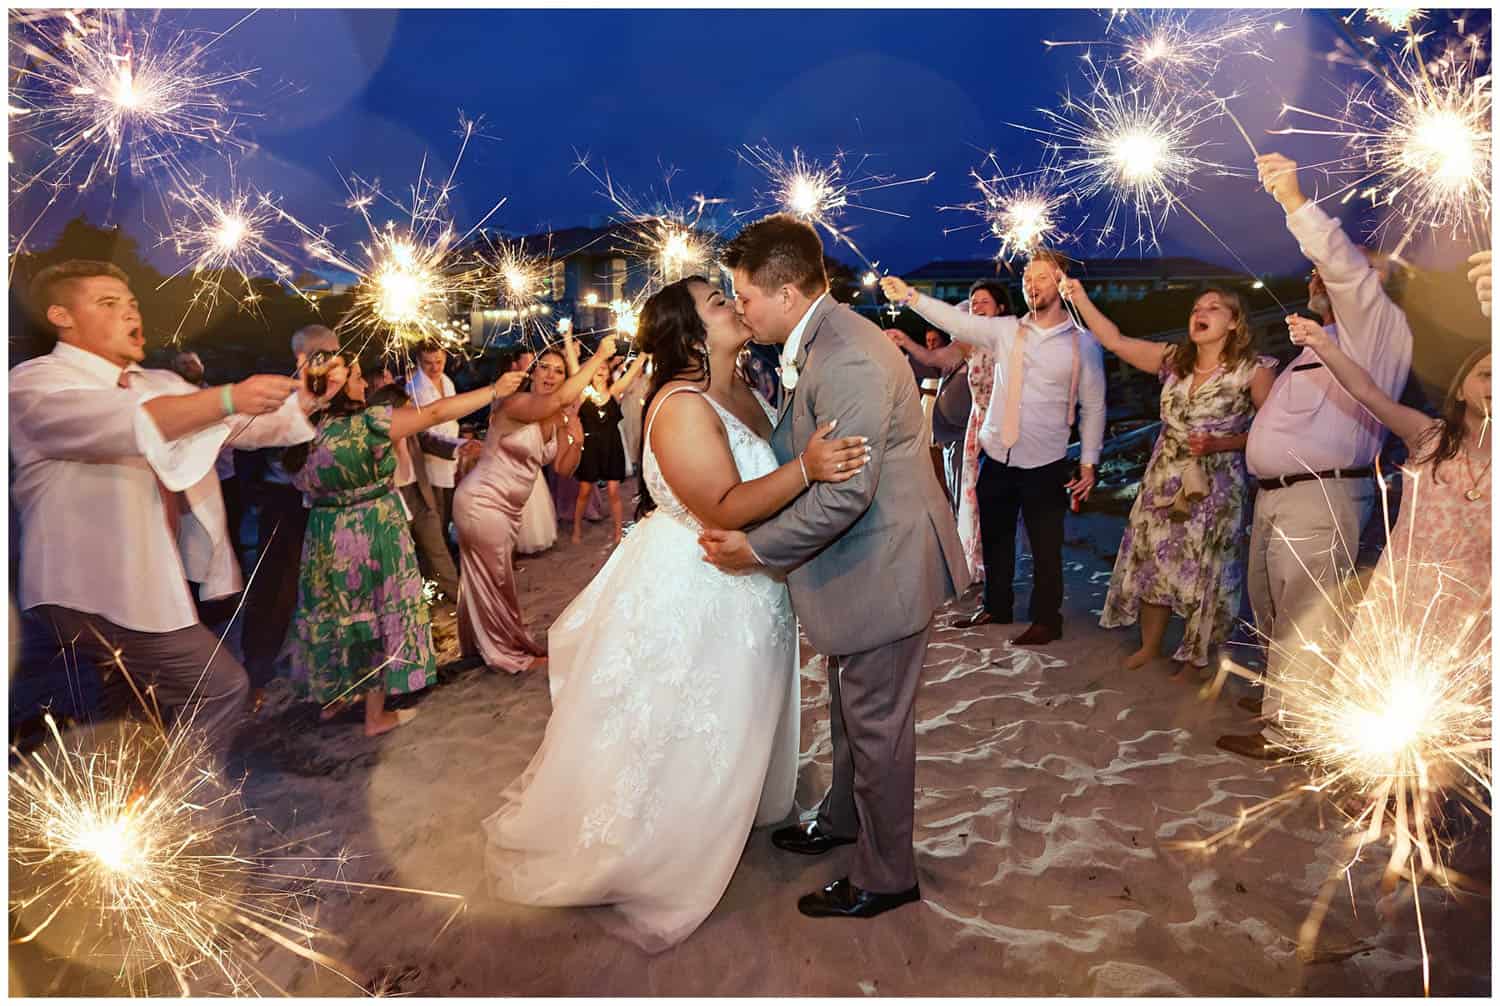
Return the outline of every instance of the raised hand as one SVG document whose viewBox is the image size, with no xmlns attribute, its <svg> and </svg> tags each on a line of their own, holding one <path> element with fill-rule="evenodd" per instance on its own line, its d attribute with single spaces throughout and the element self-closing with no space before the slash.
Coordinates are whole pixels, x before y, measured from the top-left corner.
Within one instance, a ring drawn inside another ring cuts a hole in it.
<svg viewBox="0 0 1500 1006">
<path fill-rule="evenodd" d="M 493 386 L 494 400 L 498 401 L 509 397 L 517 392 L 526 375 L 519 371 L 513 371 L 502 374 Z"/>
<path fill-rule="evenodd" d="M 1296 314 L 1287 316 L 1286 321 L 1288 325 L 1290 339 L 1294 345 L 1311 348 L 1316 353 L 1321 353 L 1329 344 L 1328 336 L 1319 322 Z"/>
<path fill-rule="evenodd" d="M 252 376 L 231 386 L 231 395 L 236 413 L 259 415 L 274 412 L 282 406 L 288 398 L 302 387 L 302 383 L 296 378 L 278 375 L 263 374 Z"/>
<path fill-rule="evenodd" d="M 871 454 L 867 437 L 854 436 L 835 439 L 827 438 L 837 424 L 835 419 L 816 430 L 809 440 L 803 455 L 802 460 L 809 481 L 835 483 L 845 481 L 857 475 L 867 462 Z"/>
<path fill-rule="evenodd" d="M 1486 318 L 1491 318 L 1492 276 L 1491 267 L 1492 250 L 1484 250 L 1469 256 L 1468 261 L 1471 266 L 1467 274 L 1468 280 L 1474 285 L 1480 308 Z"/>
<path fill-rule="evenodd" d="M 1274 152 L 1258 156 L 1256 161 L 1260 185 L 1289 213 L 1301 207 L 1307 200 L 1300 187 L 1297 175 L 1298 162 Z"/>
<path fill-rule="evenodd" d="M 605 335 L 600 341 L 594 355 L 606 360 L 611 358 L 615 355 L 616 347 L 616 337 L 613 335 Z"/>
<path fill-rule="evenodd" d="M 893 302 L 905 302 L 910 295 L 911 289 L 903 280 L 895 276 L 886 276 L 880 279 L 880 286 L 887 299 Z"/>
</svg>

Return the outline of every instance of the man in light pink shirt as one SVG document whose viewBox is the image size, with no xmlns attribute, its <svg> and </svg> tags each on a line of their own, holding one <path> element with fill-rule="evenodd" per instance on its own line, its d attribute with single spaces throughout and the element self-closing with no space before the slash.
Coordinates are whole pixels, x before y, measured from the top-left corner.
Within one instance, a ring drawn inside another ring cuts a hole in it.
<svg viewBox="0 0 1500 1006">
<path fill-rule="evenodd" d="M 1267 675 L 1271 683 L 1263 699 L 1262 716 L 1273 729 L 1281 713 L 1279 682 L 1322 673 L 1316 658 L 1303 659 L 1305 642 L 1320 642 L 1325 650 L 1338 644 L 1330 635 L 1338 619 L 1323 598 L 1337 595 L 1339 581 L 1352 572 L 1362 528 L 1373 512 L 1376 495 L 1372 469 L 1388 431 L 1335 381 L 1314 351 L 1306 349 L 1281 372 L 1251 425 L 1246 450 L 1247 467 L 1258 484 L 1251 537 L 1248 586 L 1258 632 L 1268 642 Z M 1337 223 L 1300 191 L 1295 162 L 1274 152 L 1258 158 L 1261 183 L 1286 211 L 1286 224 L 1315 268 L 1309 277 L 1309 310 L 1319 315 L 1330 337 L 1392 398 L 1399 398 L 1409 373 L 1413 338 L 1405 314 L 1387 294 L 1388 267 L 1352 243 Z M 1221 736 L 1219 747 L 1251 758 L 1275 758 L 1276 747 L 1262 734 Z"/>
<path fill-rule="evenodd" d="M 159 705 L 203 732 L 214 755 L 222 757 L 245 707 L 249 683 L 241 666 L 199 621 L 187 579 L 203 582 L 207 600 L 238 590 L 241 576 L 230 550 L 214 466 L 221 447 L 229 440 L 247 447 L 307 441 L 314 432 L 305 415 L 318 403 L 292 377 L 258 375 L 236 384 L 197 390 L 170 371 L 142 370 L 145 341 L 139 307 L 124 273 L 111 263 L 75 260 L 44 269 L 31 283 L 31 305 L 59 335 L 54 351 L 10 370 L 10 444 L 16 467 L 13 493 L 22 518 L 20 606 L 42 620 L 64 646 L 78 648 L 104 669 L 120 662 L 143 692 L 149 685 Z M 330 395 L 344 382 L 341 369 L 329 375 Z"/>
</svg>

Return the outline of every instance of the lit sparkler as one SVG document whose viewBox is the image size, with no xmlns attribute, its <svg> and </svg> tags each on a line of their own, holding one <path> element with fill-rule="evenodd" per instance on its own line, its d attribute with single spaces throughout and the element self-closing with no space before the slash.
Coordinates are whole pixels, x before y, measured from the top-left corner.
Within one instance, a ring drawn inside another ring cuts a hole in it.
<svg viewBox="0 0 1500 1006">
<path fill-rule="evenodd" d="M 1274 132 L 1336 137 L 1344 142 L 1343 155 L 1309 167 L 1321 169 L 1335 185 L 1325 197 L 1346 202 L 1357 197 L 1389 210 L 1375 234 L 1399 233 L 1391 252 L 1399 256 L 1413 238 L 1423 233 L 1442 234 L 1488 246 L 1491 207 L 1492 135 L 1491 123 L 1492 95 L 1490 74 L 1477 72 L 1482 55 L 1478 37 L 1469 35 L 1462 45 L 1451 45 L 1438 57 L 1428 62 L 1414 40 L 1391 61 L 1391 72 L 1378 71 L 1351 91 L 1341 112 L 1331 115 L 1286 104 L 1281 112 L 1313 119 L 1319 128 L 1291 126 Z"/>
<path fill-rule="evenodd" d="M 1386 554 L 1362 597 L 1353 583 L 1320 598 L 1330 615 L 1324 632 L 1270 645 L 1282 671 L 1267 678 L 1226 661 L 1205 695 L 1216 695 L 1230 673 L 1256 681 L 1280 698 L 1278 750 L 1308 768 L 1309 782 L 1245 810 L 1233 827 L 1184 847 L 1207 851 L 1228 840 L 1244 843 L 1306 796 L 1325 797 L 1347 817 L 1343 830 L 1351 854 L 1327 880 L 1299 936 L 1305 952 L 1311 952 L 1334 891 L 1365 848 L 1384 843 L 1391 849 L 1383 877 L 1387 888 L 1406 878 L 1415 888 L 1430 877 L 1444 887 L 1460 880 L 1445 862 L 1455 824 L 1487 813 L 1492 786 L 1491 636 L 1486 618 L 1472 612 L 1489 607 L 1484 587 L 1465 583 L 1442 564 L 1415 560 L 1410 554 L 1416 535 L 1406 535 L 1407 554 Z M 1416 507 L 1422 475 L 1415 473 L 1404 506 Z M 1422 935 L 1425 982 L 1429 980 L 1425 931 Z M 1295 544 L 1282 535 L 1283 543 L 1296 554 Z"/>
<path fill-rule="evenodd" d="M 1080 41 L 1042 40 L 1047 48 L 1081 46 L 1105 52 L 1104 66 L 1121 69 L 1136 80 L 1179 90 L 1205 86 L 1226 59 L 1241 56 L 1270 61 L 1261 48 L 1261 41 L 1266 32 L 1275 33 L 1288 27 L 1267 13 L 1213 12 L 1154 9 L 1131 9 L 1111 12 L 1103 39 Z"/>
<path fill-rule="evenodd" d="M 556 297 L 558 292 L 551 289 L 551 260 L 549 255 L 528 251 L 523 240 L 510 241 L 485 234 L 482 239 L 487 249 L 480 252 L 479 261 L 484 274 L 482 280 L 486 288 L 493 291 L 499 306 L 499 317 L 508 324 L 506 331 L 517 331 L 523 346 L 534 351 L 547 343 L 551 308 L 545 301 Z"/>
<path fill-rule="evenodd" d="M 242 147 L 227 97 L 232 86 L 248 78 L 254 70 L 223 70 L 218 54 L 207 55 L 212 46 L 246 19 L 204 41 L 184 31 L 156 30 L 136 12 L 114 11 L 86 19 L 70 12 L 55 18 L 39 18 L 11 26 L 11 84 L 9 114 L 15 148 L 13 200 L 37 186 L 51 192 L 45 207 L 12 244 L 12 255 L 20 252 L 32 230 L 66 191 L 87 189 L 106 178 L 113 187 L 123 165 L 134 174 L 180 184 L 187 180 L 182 157 L 191 147 L 222 152 Z"/>
<path fill-rule="evenodd" d="M 760 205 L 734 213 L 736 217 L 760 214 L 772 209 L 790 214 L 825 230 L 837 244 L 844 244 L 870 269 L 877 268 L 850 237 L 850 228 L 838 224 L 850 207 L 906 219 L 909 215 L 867 204 L 863 199 L 868 193 L 913 184 L 923 184 L 935 177 L 935 172 L 916 178 L 900 179 L 868 172 L 864 167 L 870 156 L 863 156 L 851 166 L 846 164 L 847 155 L 840 150 L 826 165 L 806 158 L 799 149 L 794 148 L 790 160 L 768 145 L 746 145 L 740 153 L 741 159 L 764 174 L 770 185 L 769 190 L 759 194 Z"/>
<path fill-rule="evenodd" d="M 1067 239 L 1063 229 L 1062 209 L 1070 197 L 1059 188 L 1057 168 L 1049 165 L 1035 171 L 1008 175 L 1000 168 L 995 153 L 986 154 L 983 174 L 980 169 L 970 169 L 980 198 L 961 205 L 940 207 L 941 210 L 965 211 L 979 217 L 978 223 L 943 229 L 945 235 L 976 226 L 984 227 L 987 236 L 1000 242 L 994 258 L 998 261 L 1010 262 L 1015 256 L 1027 256 L 1041 246 L 1061 243 Z"/>
<path fill-rule="evenodd" d="M 1349 24 L 1356 15 L 1362 14 L 1365 20 L 1377 22 L 1389 30 L 1398 32 L 1410 30 L 1413 23 L 1424 19 L 1429 11 L 1424 8 L 1382 8 L 1361 8 L 1343 19 Z"/>
<path fill-rule="evenodd" d="M 184 188 L 170 194 L 182 210 L 164 240 L 188 263 L 167 281 L 189 271 L 196 284 L 189 307 L 178 327 L 178 335 L 191 312 L 200 307 L 207 316 L 213 313 L 222 297 L 232 297 L 240 309 L 253 309 L 262 296 L 253 283 L 254 278 L 266 276 L 301 296 L 293 282 L 296 271 L 291 263 L 292 247 L 278 238 L 273 229 L 286 215 L 271 197 L 241 189 L 220 200 L 197 188 Z"/>
<path fill-rule="evenodd" d="M 362 343 L 383 336 L 388 355 L 404 360 L 415 345 L 431 340 L 458 352 L 465 347 L 447 320 L 452 310 L 470 310 L 491 292 L 492 275 L 470 248 L 469 240 L 506 201 L 501 198 L 469 231 L 460 233 L 451 218 L 449 202 L 457 169 L 479 124 L 460 115 L 461 145 L 447 179 L 439 184 L 427 176 L 425 156 L 406 204 L 388 197 L 377 185 L 355 177 L 346 184 L 352 196 L 346 206 L 358 215 L 370 235 L 357 256 L 338 250 L 325 231 L 315 232 L 285 213 L 279 214 L 304 234 L 306 252 L 314 259 L 359 277 L 353 304 L 338 326 L 347 341 Z M 372 208 L 378 202 L 388 203 L 402 219 L 377 223 Z"/>
</svg>

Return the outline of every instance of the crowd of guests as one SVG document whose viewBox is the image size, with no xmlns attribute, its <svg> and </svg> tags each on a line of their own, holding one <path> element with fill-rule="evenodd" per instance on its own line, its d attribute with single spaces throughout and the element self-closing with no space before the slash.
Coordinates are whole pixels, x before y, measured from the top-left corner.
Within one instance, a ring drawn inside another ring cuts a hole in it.
<svg viewBox="0 0 1500 1006">
<path fill-rule="evenodd" d="M 884 293 L 954 340 L 946 347 L 930 331 L 925 346 L 894 329 L 889 334 L 920 366 L 936 368 L 949 381 L 966 367 L 972 402 L 953 494 L 972 574 L 984 583 L 982 606 L 964 624 L 1012 623 L 1017 513 L 1024 524 L 1034 563 L 1028 628 L 1012 640 L 1018 646 L 1045 644 L 1062 636 L 1061 543 L 1067 501 L 1075 509 L 1092 492 L 1104 429 L 1103 349 L 1161 380 L 1161 427 L 1120 543 L 1100 623 L 1107 628 L 1140 625 L 1140 646 L 1122 662 L 1133 671 L 1160 659 L 1171 618 L 1183 620 L 1183 635 L 1171 657 L 1183 667 L 1207 668 L 1234 634 L 1247 585 L 1257 636 L 1266 644 L 1268 681 L 1317 679 L 1327 665 L 1306 643 L 1335 648 L 1347 615 L 1336 605 L 1378 498 L 1374 466 L 1389 429 L 1408 446 L 1403 503 L 1371 590 L 1402 593 L 1393 603 L 1436 629 L 1441 645 L 1489 645 L 1490 446 L 1486 438 L 1490 396 L 1490 348 L 1481 346 L 1461 365 L 1438 418 L 1397 403 L 1410 371 L 1413 332 L 1391 293 L 1401 274 L 1389 260 L 1358 246 L 1300 189 L 1296 163 L 1277 153 L 1258 158 L 1259 181 L 1285 212 L 1286 225 L 1314 267 L 1308 276 L 1308 317 L 1286 318 L 1298 355 L 1284 367 L 1253 350 L 1244 298 L 1230 289 L 1203 290 L 1189 313 L 1186 342 L 1170 343 L 1127 337 L 1090 299 L 1083 283 L 1066 275 L 1066 260 L 1044 250 L 1033 255 L 1021 277 L 1028 313 L 1014 318 L 1000 288 L 982 281 L 959 308 L 923 295 L 893 276 L 882 281 Z M 1219 738 L 1219 747 L 1256 759 L 1276 757 L 1279 688 L 1244 701 L 1262 729 Z M 1475 256 L 1470 278 L 1488 317 L 1490 280 L 1488 252 Z M 1076 410 L 1082 462 L 1076 473 L 1066 457 Z"/>
<path fill-rule="evenodd" d="M 493 669 L 514 672 L 545 666 L 546 648 L 528 632 L 516 589 L 515 558 L 550 548 L 568 514 L 575 543 L 589 509 L 605 503 L 615 543 L 625 530 L 622 484 L 635 473 L 648 360 L 618 360 L 610 337 L 583 361 L 576 341 L 509 359 L 495 382 L 459 394 L 441 345 L 418 346 L 409 377 L 376 354 L 343 351 L 332 329 L 311 325 L 291 337 L 293 376 L 266 374 L 211 387 L 195 354 L 179 354 L 171 371 L 143 369 L 142 318 L 125 274 L 107 262 L 71 261 L 43 270 L 30 285 L 32 308 L 58 334 L 56 349 L 11 371 L 11 443 L 22 528 L 21 607 L 69 644 L 148 678 L 163 706 L 188 709 L 219 755 L 288 654 L 291 683 L 330 720 L 359 701 L 370 737 L 404 724 L 415 712 L 387 708 L 386 697 L 427 688 L 436 672 L 426 583 L 456 612 L 461 649 Z M 1121 540 L 1100 623 L 1107 628 L 1139 625 L 1140 645 L 1122 663 L 1132 671 L 1158 661 L 1173 617 L 1184 625 L 1172 657 L 1181 667 L 1208 668 L 1234 632 L 1247 588 L 1257 633 L 1268 642 L 1269 676 L 1319 673 L 1298 641 L 1325 638 L 1338 616 L 1325 601 L 1352 571 L 1361 530 L 1376 508 L 1375 461 L 1390 430 L 1409 446 L 1408 493 L 1375 580 L 1392 591 L 1402 564 L 1444 572 L 1416 602 L 1442 597 L 1435 623 L 1488 644 L 1490 507 L 1488 346 L 1465 361 L 1437 418 L 1398 404 L 1412 360 L 1412 329 L 1391 295 L 1392 265 L 1360 248 L 1299 188 L 1295 162 L 1273 153 L 1259 158 L 1261 180 L 1309 260 L 1308 317 L 1286 319 L 1299 353 L 1286 367 L 1254 351 L 1245 300 L 1232 289 L 1203 290 L 1178 344 L 1123 334 L 1053 252 L 1034 253 L 1021 276 L 1026 313 L 1016 314 L 1003 284 L 980 280 L 958 307 L 922 294 L 894 276 L 881 281 L 886 297 L 913 310 L 929 326 L 921 343 L 891 329 L 929 398 L 935 461 L 953 503 L 968 565 L 983 594 L 965 626 L 1015 623 L 1017 532 L 1023 526 L 1033 562 L 1028 616 L 1013 645 L 1042 646 L 1062 638 L 1064 522 L 1093 492 L 1105 429 L 1105 350 L 1161 381 L 1161 428 Z M 1276 692 L 1270 688 L 1254 711 L 1262 730 L 1219 738 L 1221 747 L 1254 758 L 1275 756 Z M 202 623 L 243 588 L 243 667 Z M 778 391 L 763 358 L 746 358 L 746 377 L 770 400 Z M 248 587 L 240 567 L 252 497 L 256 548 Z M 1473 274 L 1486 315 L 1490 293 L 1487 256 Z M 484 440 L 464 436 L 461 419 L 487 416 Z M 1067 453 L 1077 427 L 1081 463 Z"/>
</svg>

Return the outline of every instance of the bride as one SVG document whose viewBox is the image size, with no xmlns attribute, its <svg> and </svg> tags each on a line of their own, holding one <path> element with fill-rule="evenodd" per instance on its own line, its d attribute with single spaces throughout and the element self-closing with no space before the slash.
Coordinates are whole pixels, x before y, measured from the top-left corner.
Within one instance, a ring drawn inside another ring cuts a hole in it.
<svg viewBox="0 0 1500 1006">
<path fill-rule="evenodd" d="M 501 808 L 486 820 L 486 869 L 496 898 L 536 905 L 612 905 L 607 927 L 654 953 L 688 937 L 716 905 L 730 881 L 751 828 L 781 821 L 792 811 L 800 742 L 796 625 L 786 584 L 763 573 L 727 575 L 704 561 L 697 539 L 702 525 L 735 530 L 773 516 L 815 481 L 846 481 L 863 466 L 867 451 L 862 438 L 827 439 L 833 424 L 817 431 L 801 457 L 778 467 L 770 445 L 772 412 L 741 378 L 735 363 L 750 334 L 723 293 L 698 276 L 661 289 L 642 308 L 638 348 L 656 364 L 642 440 L 643 505 L 656 504 L 548 632 L 553 711 L 540 747 L 523 774 L 504 791 Z"/>
</svg>

